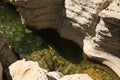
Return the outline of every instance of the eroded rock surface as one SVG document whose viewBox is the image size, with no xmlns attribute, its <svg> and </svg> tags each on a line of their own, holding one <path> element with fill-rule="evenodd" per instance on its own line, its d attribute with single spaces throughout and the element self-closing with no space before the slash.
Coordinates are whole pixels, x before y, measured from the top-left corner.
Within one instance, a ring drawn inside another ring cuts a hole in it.
<svg viewBox="0 0 120 80">
<path fill-rule="evenodd" d="M 36 1 L 32 0 L 10 0 L 10 2 L 16 6 L 17 6 L 17 10 L 20 14 L 22 19 L 23 24 L 30 26 L 33 26 L 34 29 L 43 29 L 50 28 L 57 29 L 61 21 L 61 20 L 62 8 L 63 0 L 39 0 Z"/>
<path fill-rule="evenodd" d="M 120 64 L 118 64 L 120 61 L 119 56 L 120 58 L 120 23 L 119 25 L 120 19 L 120 1 L 118 0 L 65 0 L 65 9 L 61 10 L 62 8 L 62 0 L 52 1 L 50 2 L 46 0 L 42 1 L 24 0 L 11 0 L 9 1 L 17 7 L 17 10 L 20 14 L 22 18 L 23 23 L 26 25 L 29 25 L 34 27 L 32 28 L 39 29 L 52 28 L 57 29 L 59 33 L 61 36 L 62 37 L 69 39 L 77 43 L 82 48 L 83 48 L 84 53 L 89 57 L 99 61 L 108 66 L 116 72 L 119 77 L 120 77 L 120 72 L 119 67 L 120 69 Z M 61 16 L 64 17 L 62 22 L 63 22 L 61 26 Z M 62 10 L 65 14 L 64 15 L 60 14 L 62 13 Z M 47 5 L 47 6 L 44 5 L 48 4 Z M 52 8 L 51 6 L 52 4 Z"/>
<path fill-rule="evenodd" d="M 80 74 L 68 75 L 63 77 L 63 74 L 62 73 L 53 71 L 54 72 L 49 72 L 44 69 L 40 67 L 39 66 L 37 62 L 30 61 L 26 61 L 25 59 L 17 61 L 16 62 L 11 65 L 10 64 L 9 70 L 10 68 L 10 73 L 12 77 L 12 80 L 93 80 L 86 74 Z"/>
</svg>

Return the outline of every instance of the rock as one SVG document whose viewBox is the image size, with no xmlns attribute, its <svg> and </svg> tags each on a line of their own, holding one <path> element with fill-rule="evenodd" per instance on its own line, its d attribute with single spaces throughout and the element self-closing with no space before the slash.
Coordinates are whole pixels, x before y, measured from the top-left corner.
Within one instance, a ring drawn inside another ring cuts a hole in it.
<svg viewBox="0 0 120 80">
<path fill-rule="evenodd" d="M 4 71 L 2 72 L 6 75 L 3 76 L 8 80 L 11 80 L 11 78 L 9 74 L 8 66 L 9 66 L 18 59 L 17 58 L 16 56 L 10 47 L 11 46 L 8 46 L 5 42 L 4 37 L 2 33 L 0 33 L 0 62 L 2 63 Z"/>
<path fill-rule="evenodd" d="M 89 75 L 84 74 L 75 74 L 71 75 L 67 75 L 57 80 L 94 80 L 92 79 L 88 76 Z"/>
<path fill-rule="evenodd" d="M 10 66 L 9 68 L 11 76 L 12 76 L 12 80 L 22 80 L 20 79 L 25 80 L 48 80 L 46 75 L 47 71 L 44 69 L 40 68 L 37 62 L 27 61 L 25 61 L 25 59 L 17 61 L 11 65 Z"/>
<path fill-rule="evenodd" d="M 23 23 L 26 25 L 32 26 L 35 29 L 43 29 L 50 28 L 57 29 L 59 34 L 61 35 L 61 37 L 71 40 L 78 44 L 81 48 L 83 48 L 84 53 L 90 58 L 101 62 L 102 63 L 108 66 L 120 77 L 120 72 L 119 67 L 120 69 L 120 64 L 118 64 L 120 61 L 120 23 L 119 25 L 120 19 L 120 1 L 118 0 L 65 0 L 65 10 L 62 6 L 62 0 L 56 0 L 51 2 L 47 1 L 41 1 L 23 0 L 10 0 L 10 2 L 16 6 L 17 6 L 17 10 L 20 14 L 22 18 Z M 47 5 L 47 7 L 43 4 L 46 3 Z M 55 6 L 50 7 L 52 6 L 50 5 L 54 5 L 55 3 Z M 56 6 L 57 3 L 58 6 Z M 56 12 L 56 16 L 55 14 Z"/>
<path fill-rule="evenodd" d="M 4 80 L 2 79 L 3 77 L 3 72 L 2 74 L 3 70 L 2 65 L 0 61 L 0 80 Z"/>
<path fill-rule="evenodd" d="M 23 60 L 19 60 L 14 63 L 13 64 L 9 66 L 10 73 L 12 77 L 12 80 L 22 80 L 20 79 L 25 80 L 92 80 L 88 75 L 84 74 L 76 74 L 63 76 L 63 74 L 59 72 L 53 71 L 54 72 L 49 72 L 44 69 L 40 67 L 39 66 L 37 62 L 31 61 L 26 61 L 24 58 Z"/>
<path fill-rule="evenodd" d="M 59 72 L 53 71 L 54 72 L 49 72 L 46 74 L 50 77 L 54 78 L 56 80 L 57 80 L 64 76 L 63 74 Z M 52 80 L 53 80 L 54 79 L 52 79 Z"/>
<path fill-rule="evenodd" d="M 119 55 L 120 49 L 120 31 L 119 22 L 120 18 L 116 16 L 119 16 L 119 11 L 120 9 L 119 4 L 120 4 L 119 0 L 112 0 L 114 1 L 108 0 L 100 0 L 96 1 L 92 0 L 85 0 L 87 1 L 81 0 L 82 1 L 74 0 L 75 1 L 69 0 L 65 0 L 65 4 L 66 12 L 65 10 L 66 16 L 66 17 L 63 22 L 63 26 L 58 30 L 62 38 L 63 37 L 69 39 L 75 42 L 80 46 L 82 47 L 85 54 L 92 59 L 99 61 L 104 64 L 108 66 L 120 77 L 120 71 L 119 69 L 120 65 L 118 64 L 120 61 L 120 53 Z"/>
<path fill-rule="evenodd" d="M 63 0 L 54 0 L 50 1 L 48 0 L 44 0 L 40 1 L 40 0 L 35 1 L 31 0 L 9 0 L 10 2 L 16 6 L 17 6 L 17 10 L 20 14 L 22 19 L 23 24 L 25 25 L 32 26 L 32 28 L 37 29 L 43 29 L 50 28 L 57 29 L 61 21 L 61 20 L 62 8 Z"/>
</svg>

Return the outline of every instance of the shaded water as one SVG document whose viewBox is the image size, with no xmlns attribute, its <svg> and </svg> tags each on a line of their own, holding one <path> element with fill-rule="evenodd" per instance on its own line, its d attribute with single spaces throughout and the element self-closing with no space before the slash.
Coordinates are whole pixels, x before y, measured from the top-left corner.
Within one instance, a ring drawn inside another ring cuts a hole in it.
<svg viewBox="0 0 120 80">
<path fill-rule="evenodd" d="M 116 74 L 112 74 L 115 73 L 110 69 L 104 65 L 103 65 L 100 63 L 96 61 L 92 61 L 86 58 L 86 57 L 83 53 L 83 52 L 82 48 L 75 43 L 73 41 L 62 38 L 61 38 L 57 32 L 57 31 L 50 29 L 43 29 L 45 30 L 34 31 L 34 34 L 37 35 L 38 35 L 47 42 L 52 45 L 53 48 L 54 46 L 60 56 L 65 59 L 77 67 L 74 68 L 72 69 L 76 71 L 75 72 L 73 71 L 70 72 L 70 74 L 73 73 L 86 73 L 90 75 L 94 80 L 119 80 L 118 76 Z M 67 75 L 69 72 L 69 70 L 67 74 L 66 72 Z M 63 70 L 62 72 L 64 73 Z"/>
</svg>

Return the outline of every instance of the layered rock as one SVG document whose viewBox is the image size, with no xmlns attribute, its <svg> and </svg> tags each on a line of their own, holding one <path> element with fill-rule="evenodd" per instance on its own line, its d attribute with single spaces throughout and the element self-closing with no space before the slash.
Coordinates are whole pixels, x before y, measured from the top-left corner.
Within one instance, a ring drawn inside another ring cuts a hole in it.
<svg viewBox="0 0 120 80">
<path fill-rule="evenodd" d="M 62 8 L 63 0 L 50 0 L 52 1 L 46 0 L 41 0 L 43 1 L 39 0 L 35 1 L 31 0 L 9 0 L 10 2 L 16 6 L 17 6 L 17 10 L 20 14 L 22 19 L 23 24 L 29 26 L 33 26 L 34 29 L 43 29 L 50 28 L 57 29 L 61 21 L 61 20 Z"/>
<path fill-rule="evenodd" d="M 17 61 L 16 62 L 11 65 L 10 64 L 9 70 L 10 68 L 10 73 L 12 77 L 12 80 L 92 80 L 88 75 L 84 74 L 80 74 L 68 75 L 63 77 L 63 74 L 62 73 L 53 71 L 54 72 L 49 72 L 46 70 L 40 67 L 39 66 L 37 62 L 30 61 L 26 61 L 25 59 Z"/>
<path fill-rule="evenodd" d="M 42 1 L 22 0 L 11 0 L 9 1 L 17 7 L 17 10 L 20 14 L 22 18 L 23 23 L 26 25 L 29 25 L 34 27 L 32 28 L 38 29 L 53 28 L 58 30 L 58 32 L 61 36 L 62 37 L 69 39 L 77 43 L 83 50 L 86 55 L 91 58 L 99 61 L 108 66 L 115 71 L 118 75 L 120 78 L 120 72 L 119 67 L 120 69 L 120 64 L 118 64 L 120 61 L 119 56 L 120 58 L 120 23 L 119 25 L 120 19 L 120 1 L 118 0 L 65 0 L 65 9 L 62 10 L 62 0 L 52 1 L 50 2 L 46 0 Z M 45 2 L 47 5 L 46 7 L 44 4 Z M 63 22 L 62 24 L 61 26 L 61 22 Z M 63 15 L 62 13 L 63 10 Z"/>
</svg>

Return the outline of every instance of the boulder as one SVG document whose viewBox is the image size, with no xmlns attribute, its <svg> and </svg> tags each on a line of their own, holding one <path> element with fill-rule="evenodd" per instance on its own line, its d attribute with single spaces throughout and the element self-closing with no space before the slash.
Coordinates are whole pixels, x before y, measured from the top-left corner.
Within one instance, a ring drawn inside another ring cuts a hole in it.
<svg viewBox="0 0 120 80">
<path fill-rule="evenodd" d="M 71 0 L 65 0 L 65 5 L 66 11 L 65 9 L 66 16 L 64 20 L 63 21 L 63 26 L 58 30 L 62 38 L 63 37 L 69 39 L 77 43 L 82 48 L 83 48 L 84 53 L 90 58 L 101 62 L 102 63 L 108 66 L 120 77 L 120 72 L 119 67 L 120 69 L 120 64 L 118 64 L 120 61 L 120 24 L 119 26 L 120 19 L 119 14 L 120 16 L 120 6 L 119 8 L 120 1 L 118 0 L 96 0 L 98 1 L 92 0 Z"/>
<path fill-rule="evenodd" d="M 9 66 L 9 70 L 12 77 L 12 80 L 22 80 L 20 79 L 25 80 L 56 80 L 64 76 L 63 75 L 63 74 L 59 72 L 53 71 L 54 72 L 49 72 L 46 70 L 40 67 L 39 66 L 37 62 L 31 61 L 27 61 L 24 59 L 22 60 L 16 61 L 16 62 Z"/>
<path fill-rule="evenodd" d="M 67 75 L 57 80 L 94 80 L 91 78 L 86 74 L 73 74 L 71 75 Z"/>
<path fill-rule="evenodd" d="M 31 61 L 26 61 L 24 58 L 23 60 L 19 60 L 14 63 L 13 64 L 9 66 L 10 73 L 12 77 L 12 80 L 93 80 L 86 74 L 76 74 L 63 76 L 63 74 L 59 72 L 54 71 L 50 72 L 49 72 L 46 70 L 40 67 L 39 66 L 37 62 Z"/>
<path fill-rule="evenodd" d="M 61 18 L 60 20 L 62 13 L 62 8 L 63 0 L 50 0 L 52 1 L 46 0 L 41 0 L 43 1 L 39 0 L 36 1 L 32 0 L 7 0 L 9 1 L 16 6 L 17 6 L 17 10 L 20 14 L 22 19 L 23 24 L 28 26 L 32 26 L 32 28 L 37 29 L 43 29 L 50 28 L 57 29 L 60 23 L 61 23 Z"/>
<path fill-rule="evenodd" d="M 10 66 L 9 68 L 11 76 L 12 76 L 12 80 L 48 80 L 48 79 L 46 75 L 47 71 L 44 69 L 40 68 L 37 62 L 30 61 L 26 61 L 25 59 L 17 61 L 11 65 Z"/>
<path fill-rule="evenodd" d="M 2 74 L 3 70 L 2 65 L 0 61 L 0 80 L 4 80 L 2 79 L 3 77 L 3 72 Z"/>
</svg>

